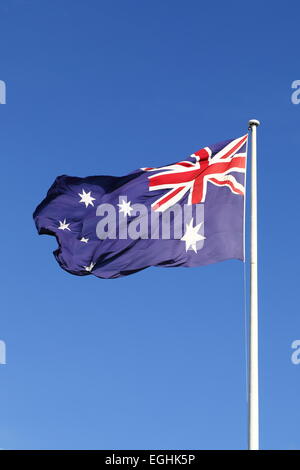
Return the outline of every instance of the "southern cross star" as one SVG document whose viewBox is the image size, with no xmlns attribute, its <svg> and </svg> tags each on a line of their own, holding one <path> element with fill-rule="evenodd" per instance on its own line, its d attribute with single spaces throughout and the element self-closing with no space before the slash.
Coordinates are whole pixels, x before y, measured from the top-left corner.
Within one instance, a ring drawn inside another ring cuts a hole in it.
<svg viewBox="0 0 300 470">
<path fill-rule="evenodd" d="M 119 208 L 119 212 L 124 214 L 124 216 L 131 215 L 131 212 L 133 209 L 130 204 L 132 203 L 129 201 L 127 202 L 123 199 L 121 203 L 122 204 L 118 204 Z"/>
<path fill-rule="evenodd" d="M 84 243 L 88 243 L 89 239 L 89 238 L 82 237 L 80 241 Z"/>
<path fill-rule="evenodd" d="M 84 267 L 86 271 L 91 272 L 95 265 L 95 263 L 91 262 L 89 266 L 82 266 Z"/>
<path fill-rule="evenodd" d="M 81 198 L 80 203 L 84 203 L 86 207 L 86 208 L 90 205 L 94 206 L 94 205 L 93 201 L 96 200 L 95 198 L 91 197 L 91 191 L 87 193 L 82 188 L 82 193 L 78 193 L 78 194 Z"/>
<path fill-rule="evenodd" d="M 66 219 L 65 218 L 63 222 L 61 221 L 59 221 L 59 225 L 60 224 L 58 228 L 58 229 L 63 230 L 69 230 L 70 232 L 69 224 L 70 226 L 70 223 L 66 223 Z"/>
<path fill-rule="evenodd" d="M 196 245 L 197 241 L 203 240 L 207 237 L 205 237 L 199 233 L 198 232 L 203 223 L 204 222 L 202 222 L 194 227 L 193 224 L 193 217 L 188 225 L 187 223 L 186 226 L 186 231 L 184 235 L 180 240 L 185 241 L 186 245 L 185 247 L 187 252 L 190 248 L 191 249 L 197 254 L 197 250 Z"/>
</svg>

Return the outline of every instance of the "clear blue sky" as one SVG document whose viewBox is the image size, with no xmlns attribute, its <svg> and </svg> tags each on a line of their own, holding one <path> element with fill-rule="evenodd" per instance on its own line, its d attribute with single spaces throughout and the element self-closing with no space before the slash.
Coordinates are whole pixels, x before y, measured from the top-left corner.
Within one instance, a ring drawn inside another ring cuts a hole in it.
<svg viewBox="0 0 300 470">
<path fill-rule="evenodd" d="M 7 83 L 7 105 L 0 105 L 1 133 L 1 286 L 0 338 L 7 344 L 7 365 L 0 365 L 0 447 L 6 449 L 245 449 L 247 417 L 242 263 L 236 260 L 199 268 L 150 269 L 126 278 L 111 280 L 73 276 L 60 269 L 52 254 L 57 244 L 53 237 L 38 237 L 31 215 L 57 175 L 124 174 L 142 166 L 158 166 L 181 158 L 202 147 L 218 141 L 238 137 L 246 132 L 249 117 L 261 119 L 259 131 L 259 216 L 261 448 L 300 449 L 299 425 L 300 366 L 291 364 L 291 341 L 300 338 L 299 281 L 299 235 L 300 107 L 291 103 L 291 82 L 299 78 L 299 3 L 237 2 L 164 1 L 2 0 L 0 6 L 1 79 Z"/>
</svg>

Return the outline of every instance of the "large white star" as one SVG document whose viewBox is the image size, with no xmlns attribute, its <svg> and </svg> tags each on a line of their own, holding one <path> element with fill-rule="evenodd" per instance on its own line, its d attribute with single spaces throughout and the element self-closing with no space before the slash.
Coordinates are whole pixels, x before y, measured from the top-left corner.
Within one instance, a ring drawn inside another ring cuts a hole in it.
<svg viewBox="0 0 300 470">
<path fill-rule="evenodd" d="M 124 216 L 131 215 L 131 212 L 133 209 L 130 204 L 132 203 L 129 201 L 127 202 L 124 200 L 123 199 L 121 204 L 116 204 L 120 207 L 119 211 L 120 213 L 124 213 Z"/>
<path fill-rule="evenodd" d="M 80 193 L 77 194 L 81 197 L 80 203 L 85 203 L 86 208 L 90 205 L 94 206 L 93 200 L 94 202 L 95 198 L 91 197 L 91 191 L 87 193 L 82 188 L 82 194 Z"/>
<path fill-rule="evenodd" d="M 95 265 L 95 263 L 91 262 L 89 266 L 82 266 L 84 267 L 86 271 L 91 272 Z"/>
<path fill-rule="evenodd" d="M 186 226 L 186 231 L 184 235 L 180 240 L 185 241 L 186 245 L 186 252 L 190 249 L 194 250 L 195 254 L 197 251 L 196 245 L 197 241 L 203 240 L 207 237 L 205 237 L 199 233 L 198 232 L 203 222 L 202 222 L 194 227 L 193 224 L 193 217 L 188 225 L 187 223 Z"/>
<path fill-rule="evenodd" d="M 71 224 L 69 222 L 67 225 L 66 220 L 65 218 L 63 222 L 61 221 L 59 221 L 59 225 L 60 224 L 58 228 L 58 229 L 63 230 L 68 230 L 70 231 L 69 225 Z"/>
</svg>

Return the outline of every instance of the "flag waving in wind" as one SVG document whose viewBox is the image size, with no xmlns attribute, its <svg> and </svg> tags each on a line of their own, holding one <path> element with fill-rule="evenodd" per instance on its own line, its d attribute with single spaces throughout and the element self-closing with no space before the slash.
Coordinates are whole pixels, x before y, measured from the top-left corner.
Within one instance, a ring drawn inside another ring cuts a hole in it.
<svg viewBox="0 0 300 470">
<path fill-rule="evenodd" d="M 204 265 L 233 258 L 244 260 L 244 205 L 247 139 L 246 135 L 240 138 L 215 144 L 197 151 L 183 161 L 156 168 L 142 168 L 123 177 L 108 176 L 72 177 L 64 175 L 57 178 L 49 190 L 46 197 L 36 209 L 33 216 L 39 233 L 55 236 L 60 247 L 53 253 L 61 267 L 72 274 L 81 275 L 95 275 L 102 278 L 113 278 L 128 275 L 151 266 L 173 267 L 178 266 L 190 267 Z"/>
</svg>

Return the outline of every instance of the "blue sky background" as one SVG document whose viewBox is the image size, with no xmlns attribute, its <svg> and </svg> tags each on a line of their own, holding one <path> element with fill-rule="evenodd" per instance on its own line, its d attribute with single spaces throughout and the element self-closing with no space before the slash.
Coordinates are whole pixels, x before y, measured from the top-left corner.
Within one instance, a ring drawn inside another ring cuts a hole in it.
<svg viewBox="0 0 300 470">
<path fill-rule="evenodd" d="M 276 3 L 260 2 L 148 1 L 2 0 L 0 4 L 1 79 L 7 83 L 7 105 L 0 105 L 1 135 L 1 304 L 0 337 L 7 345 L 7 365 L 0 365 L 0 448 L 11 449 L 242 449 L 247 447 L 247 416 L 242 262 L 232 261 L 195 269 L 171 269 L 153 268 L 117 281 L 73 276 L 60 269 L 52 254 L 57 242 L 51 237 L 38 237 L 31 215 L 57 175 L 125 174 L 142 166 L 157 166 L 180 159 L 202 147 L 221 140 L 245 134 L 249 117 L 262 120 L 259 136 L 260 359 L 261 448 L 268 449 L 300 449 L 299 424 L 300 367 L 291 363 L 291 342 L 300 338 L 299 281 L 299 235 L 300 107 L 291 103 L 291 82 L 300 78 L 298 51 L 300 5 L 296 1 Z"/>
</svg>

